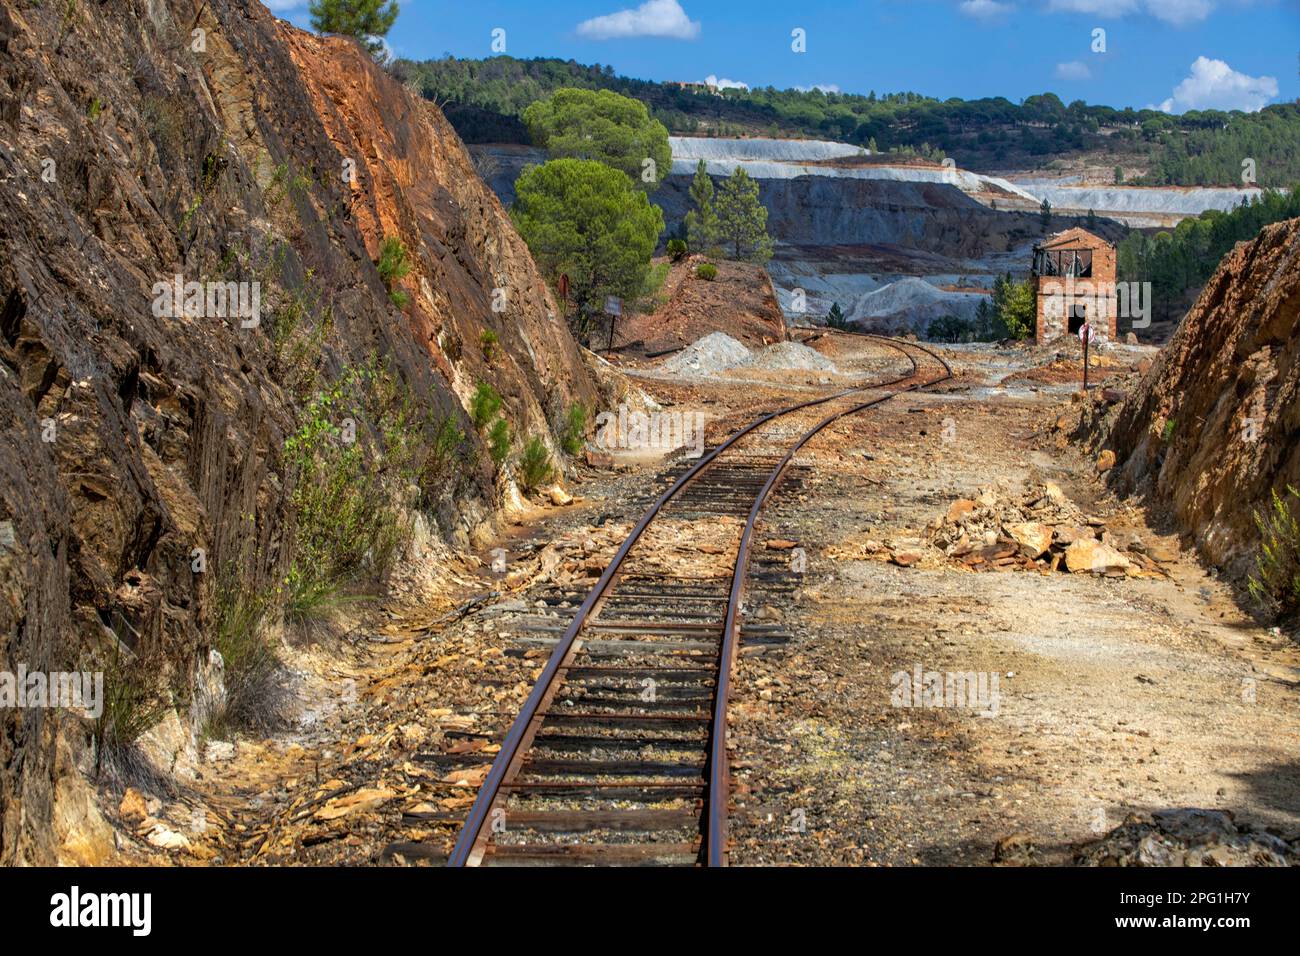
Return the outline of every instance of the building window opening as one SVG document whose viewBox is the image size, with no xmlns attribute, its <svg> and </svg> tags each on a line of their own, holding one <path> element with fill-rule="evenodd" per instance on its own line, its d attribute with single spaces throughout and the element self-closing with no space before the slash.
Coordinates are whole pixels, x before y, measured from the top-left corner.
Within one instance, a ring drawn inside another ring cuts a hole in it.
<svg viewBox="0 0 1300 956">
<path fill-rule="evenodd" d="M 1039 251 L 1034 266 L 1036 273 L 1041 276 L 1061 276 L 1079 278 L 1088 278 L 1092 276 L 1093 255 L 1092 250 L 1061 250 L 1057 251 Z"/>
<path fill-rule="evenodd" d="M 1086 323 L 1087 319 L 1086 305 L 1072 305 L 1069 310 L 1068 325 L 1068 332 L 1071 334 L 1077 334 L 1082 326 Z"/>
</svg>

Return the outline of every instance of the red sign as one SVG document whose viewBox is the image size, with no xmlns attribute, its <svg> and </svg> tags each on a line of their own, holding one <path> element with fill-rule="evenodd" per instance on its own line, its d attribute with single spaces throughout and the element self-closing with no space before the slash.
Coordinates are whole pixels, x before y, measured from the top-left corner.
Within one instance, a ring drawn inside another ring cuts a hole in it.
<svg viewBox="0 0 1300 956">
<path fill-rule="evenodd" d="M 1087 343 L 1093 340 L 1093 332 L 1089 323 L 1086 322 L 1080 326 L 1078 333 L 1081 342 Z"/>
</svg>

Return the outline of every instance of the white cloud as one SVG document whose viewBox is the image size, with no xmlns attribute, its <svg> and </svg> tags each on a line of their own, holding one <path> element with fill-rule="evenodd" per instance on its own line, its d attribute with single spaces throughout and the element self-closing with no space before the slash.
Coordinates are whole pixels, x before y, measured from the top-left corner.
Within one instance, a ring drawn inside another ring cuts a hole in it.
<svg viewBox="0 0 1300 956">
<path fill-rule="evenodd" d="M 1104 17 L 1120 17 L 1136 11 L 1140 8 L 1139 0 L 1050 0 L 1049 9 L 1055 11 L 1083 13 L 1093 14 Z"/>
<path fill-rule="evenodd" d="M 1205 109 L 1257 111 L 1278 95 L 1279 87 L 1276 79 L 1268 76 L 1252 77 L 1234 70 L 1224 61 L 1201 56 L 1192 64 L 1190 74 L 1174 88 L 1173 95 L 1161 104 L 1160 109 L 1166 112 L 1180 112 Z"/>
<path fill-rule="evenodd" d="M 1056 11 L 1090 14 L 1107 18 L 1119 18 L 1130 14 L 1144 12 L 1160 20 L 1177 25 L 1199 22 L 1209 16 L 1217 4 L 1217 0 L 1050 0 L 1049 9 Z"/>
<path fill-rule="evenodd" d="M 732 80 L 725 78 L 720 78 L 712 73 L 703 80 L 706 85 L 720 89 L 749 89 L 749 85 L 745 82 Z"/>
<path fill-rule="evenodd" d="M 996 0 L 964 0 L 959 5 L 960 12 L 967 16 L 979 19 L 993 19 L 1011 11 L 1014 8 L 1012 4 L 1000 2 Z"/>
<path fill-rule="evenodd" d="M 1147 0 L 1146 5 L 1148 12 L 1153 16 L 1170 23 L 1179 24 L 1198 22 L 1208 17 L 1215 7 L 1215 0 Z"/>
<path fill-rule="evenodd" d="M 807 86 L 796 86 L 795 89 L 801 92 L 809 92 L 815 90 L 828 94 L 841 92 L 840 87 L 836 84 L 815 84 Z"/>
<path fill-rule="evenodd" d="M 1084 63 L 1078 60 L 1058 63 L 1055 68 L 1055 75 L 1057 79 L 1069 81 L 1081 81 L 1090 79 L 1092 75 L 1090 68 Z"/>
<path fill-rule="evenodd" d="M 659 37 L 688 40 L 696 39 L 700 33 L 699 21 L 691 21 L 677 0 L 647 0 L 638 7 L 588 19 L 577 26 L 578 35 L 596 39 L 643 37 Z"/>
</svg>

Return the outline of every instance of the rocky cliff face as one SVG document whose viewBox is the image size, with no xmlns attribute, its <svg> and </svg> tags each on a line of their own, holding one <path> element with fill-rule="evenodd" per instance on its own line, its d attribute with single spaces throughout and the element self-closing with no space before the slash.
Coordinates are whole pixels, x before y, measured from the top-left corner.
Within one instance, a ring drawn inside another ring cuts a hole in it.
<svg viewBox="0 0 1300 956">
<path fill-rule="evenodd" d="M 282 449 L 297 424 L 312 367 L 323 380 L 378 354 L 417 407 L 460 421 L 471 445 L 480 444 L 461 407 L 478 380 L 495 383 L 516 434 L 544 436 L 570 402 L 596 403 L 596 386 L 519 238 L 441 114 L 378 71 L 353 42 L 306 36 L 243 0 L 115 0 L 76 4 L 0 1 L 0 451 L 0 672 L 74 670 L 105 647 L 164 660 L 180 703 L 206 658 L 213 597 L 212 575 L 194 571 L 196 548 L 211 568 L 233 565 L 247 587 L 275 581 L 286 567 L 292 524 Z M 94 860 L 95 854 L 51 821 L 73 819 L 85 800 L 71 767 L 86 763 L 88 724 L 65 710 L 0 708 L 0 863 Z M 497 495 L 485 454 L 455 488 L 433 489 L 431 511 L 442 534 L 465 540 Z M 389 236 L 406 244 L 412 269 L 397 285 L 409 301 L 398 309 L 373 263 Z M 500 338 L 490 363 L 479 341 L 485 327 Z M 185 283 L 203 283 L 192 309 Z"/>
<path fill-rule="evenodd" d="M 1120 462 L 1115 479 L 1124 489 L 1145 492 L 1153 503 L 1169 510 L 1208 561 L 1239 577 L 1250 571 L 1258 537 L 1253 514 L 1266 508 L 1271 490 L 1300 485 L 1300 218 L 1267 227 L 1256 240 L 1241 244 L 1225 258 L 1163 352 L 1120 413 L 1110 439 Z"/>
<path fill-rule="evenodd" d="M 953 186 L 935 183 L 808 176 L 795 179 L 760 179 L 760 199 L 769 211 L 768 230 L 787 244 L 809 246 L 895 245 L 909 250 L 938 253 L 951 258 L 974 258 L 1008 250 L 1036 233 L 1036 221 L 1027 214 L 992 210 Z M 655 195 L 655 201 L 664 206 L 666 222 L 674 223 L 682 219 L 690 208 L 688 176 L 673 176 Z"/>
<path fill-rule="evenodd" d="M 812 246 L 895 245 L 919 253 L 936 253 L 952 259 L 976 258 L 1009 250 L 1041 235 L 1037 213 L 1013 212 L 1006 197 L 995 210 L 954 186 L 938 182 L 843 178 L 832 175 L 807 175 L 798 177 L 758 178 L 760 199 L 769 211 L 768 229 L 783 245 Z M 515 178 L 529 165 L 546 161 L 542 150 L 518 146 L 474 146 L 473 150 L 485 177 L 505 203 L 513 202 Z M 650 198 L 662 208 L 670 230 L 683 220 L 691 205 L 689 190 L 694 175 L 669 174 Z"/>
</svg>

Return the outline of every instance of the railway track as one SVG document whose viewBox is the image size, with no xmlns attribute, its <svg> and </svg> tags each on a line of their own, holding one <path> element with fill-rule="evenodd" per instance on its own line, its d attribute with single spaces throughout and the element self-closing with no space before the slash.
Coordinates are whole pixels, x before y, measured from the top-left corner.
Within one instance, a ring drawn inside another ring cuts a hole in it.
<svg viewBox="0 0 1300 956">
<path fill-rule="evenodd" d="M 756 526 L 766 501 L 790 474 L 795 455 L 828 425 L 905 393 L 934 385 L 952 377 L 946 361 L 924 346 L 865 336 L 903 354 L 911 366 L 906 374 L 764 413 L 697 460 L 674 469 L 589 593 L 556 592 L 551 603 L 582 599 L 505 738 L 450 853 L 447 865 L 726 865 L 730 788 L 726 743 L 727 714 Z M 710 521 L 740 528 L 727 573 L 661 567 L 638 545 L 652 526 Z M 779 569 L 758 573 L 766 588 L 794 590 Z M 762 639 L 762 628 L 745 626 L 746 638 Z"/>
</svg>

